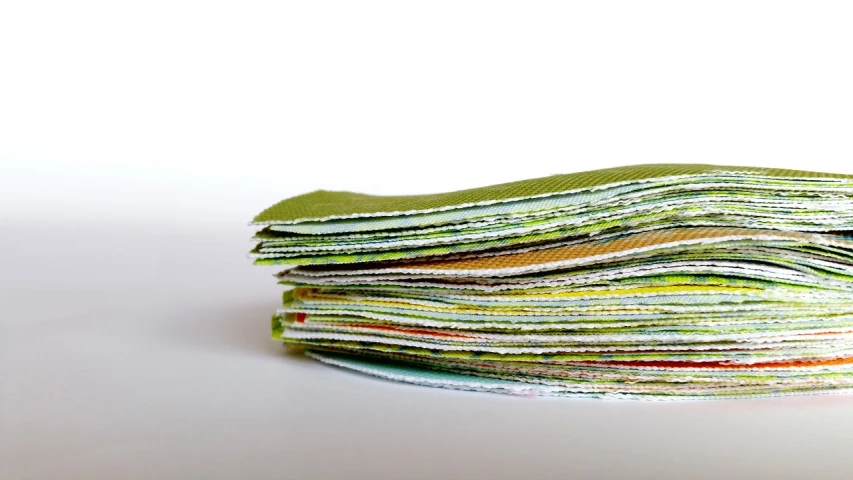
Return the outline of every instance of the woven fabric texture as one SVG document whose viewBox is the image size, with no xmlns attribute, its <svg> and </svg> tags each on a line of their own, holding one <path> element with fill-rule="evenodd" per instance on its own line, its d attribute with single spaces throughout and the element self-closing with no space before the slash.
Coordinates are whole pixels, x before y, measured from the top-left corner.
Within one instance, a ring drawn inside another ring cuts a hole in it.
<svg viewBox="0 0 853 480">
<path fill-rule="evenodd" d="M 256 224 L 265 224 L 295 222 L 333 217 L 346 218 L 364 214 L 410 212 L 457 207 L 462 205 L 486 202 L 496 202 L 591 188 L 614 183 L 642 181 L 646 179 L 687 175 L 706 174 L 712 172 L 749 172 L 763 176 L 782 178 L 833 179 L 853 179 L 851 175 L 812 172 L 795 170 L 692 164 L 649 164 L 565 174 L 447 193 L 407 196 L 376 196 L 347 192 L 319 191 L 284 200 L 263 211 L 252 221 Z"/>
</svg>

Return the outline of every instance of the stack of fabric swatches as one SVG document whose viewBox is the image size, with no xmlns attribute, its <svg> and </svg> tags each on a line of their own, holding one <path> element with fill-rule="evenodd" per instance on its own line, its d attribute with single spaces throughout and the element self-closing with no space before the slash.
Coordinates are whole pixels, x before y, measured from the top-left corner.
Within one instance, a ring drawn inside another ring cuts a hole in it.
<svg viewBox="0 0 853 480">
<path fill-rule="evenodd" d="M 766 168 L 667 164 L 631 166 L 547 177 L 449 193 L 408 196 L 374 196 L 354 193 L 319 191 L 283 200 L 255 217 L 257 247 L 250 253 L 257 265 L 283 265 L 276 278 L 286 287 L 283 307 L 273 316 L 273 337 L 303 347 L 308 355 L 326 363 L 396 381 L 457 389 L 531 395 L 666 399 L 722 398 L 853 392 L 853 176 Z"/>
</svg>

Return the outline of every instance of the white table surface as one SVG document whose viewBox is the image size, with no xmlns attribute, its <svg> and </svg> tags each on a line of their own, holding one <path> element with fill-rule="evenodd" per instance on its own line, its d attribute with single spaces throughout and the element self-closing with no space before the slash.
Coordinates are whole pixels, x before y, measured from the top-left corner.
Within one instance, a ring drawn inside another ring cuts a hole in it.
<svg viewBox="0 0 853 480">
<path fill-rule="evenodd" d="M 710 478 L 849 478 L 853 472 L 853 397 L 831 396 L 734 401 L 656 402 L 523 398 L 397 384 L 330 367 L 287 352 L 269 337 L 269 315 L 277 307 L 279 289 L 265 268 L 252 267 L 245 257 L 247 228 L 211 229 L 144 224 L 60 225 L 50 227 L 24 224 L 5 225 L 0 233 L 0 263 L 3 267 L 0 360 L 0 478 L 7 479 L 317 479 Z M 35 261 L 50 268 L 32 269 Z"/>
</svg>

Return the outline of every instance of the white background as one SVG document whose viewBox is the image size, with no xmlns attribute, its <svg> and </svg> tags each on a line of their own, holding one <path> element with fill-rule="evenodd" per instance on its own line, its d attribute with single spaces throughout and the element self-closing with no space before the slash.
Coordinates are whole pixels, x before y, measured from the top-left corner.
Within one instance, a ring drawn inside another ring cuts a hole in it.
<svg viewBox="0 0 853 480">
<path fill-rule="evenodd" d="M 392 194 L 436 192 L 629 163 L 690 162 L 783 167 L 853 174 L 853 7 L 847 2 L 488 2 L 396 1 L 330 2 L 0 2 L 0 479 L 385 478 L 849 478 L 853 473 L 853 398 L 833 397 L 690 403 L 656 403 L 512 398 L 393 384 L 323 366 L 289 354 L 268 338 L 268 320 L 281 292 L 266 269 L 252 267 L 247 257 L 250 217 L 281 198 L 321 188 Z"/>
</svg>

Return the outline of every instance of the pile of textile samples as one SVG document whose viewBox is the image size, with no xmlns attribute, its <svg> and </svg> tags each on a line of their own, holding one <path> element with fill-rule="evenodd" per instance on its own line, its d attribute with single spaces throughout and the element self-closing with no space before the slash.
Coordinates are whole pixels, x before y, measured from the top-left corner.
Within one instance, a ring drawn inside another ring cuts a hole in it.
<svg viewBox="0 0 853 480">
<path fill-rule="evenodd" d="M 252 224 L 260 227 L 251 256 L 256 264 L 287 266 L 275 276 L 286 289 L 283 307 L 273 316 L 273 337 L 303 347 L 308 355 L 323 362 L 396 381 L 458 389 L 532 395 L 665 399 L 726 398 L 853 391 L 853 176 L 763 168 L 668 164 L 633 166 L 554 176 L 449 193 L 409 196 L 375 196 L 345 192 L 319 191 L 284 200 L 259 214 Z"/>
</svg>

